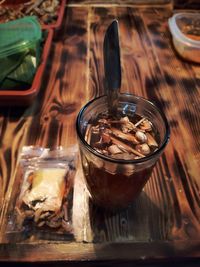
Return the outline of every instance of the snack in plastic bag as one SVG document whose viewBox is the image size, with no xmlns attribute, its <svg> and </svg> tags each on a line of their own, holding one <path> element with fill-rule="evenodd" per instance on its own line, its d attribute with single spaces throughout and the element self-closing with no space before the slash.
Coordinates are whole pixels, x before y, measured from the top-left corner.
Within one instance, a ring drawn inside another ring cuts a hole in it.
<svg viewBox="0 0 200 267">
<path fill-rule="evenodd" d="M 73 229 L 71 220 L 71 216 L 73 195 L 73 181 L 76 168 L 77 154 L 77 147 L 71 147 L 67 149 L 60 147 L 54 150 L 51 150 L 47 148 L 35 147 L 29 146 L 31 147 L 23 147 L 20 159 L 21 176 L 20 189 L 16 198 L 14 212 L 14 216 L 11 217 L 13 225 L 9 232 L 17 231 L 15 230 L 35 233 L 39 230 L 50 232 L 54 231 L 60 234 L 73 234 Z M 48 239 L 51 239 L 50 234 Z"/>
</svg>

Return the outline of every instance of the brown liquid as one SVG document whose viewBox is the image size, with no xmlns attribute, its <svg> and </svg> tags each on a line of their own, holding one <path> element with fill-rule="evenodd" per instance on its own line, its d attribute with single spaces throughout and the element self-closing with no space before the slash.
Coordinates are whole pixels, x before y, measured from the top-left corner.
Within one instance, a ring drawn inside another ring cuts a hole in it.
<svg viewBox="0 0 200 267">
<path fill-rule="evenodd" d="M 91 193 L 92 198 L 94 202 L 103 207 L 109 209 L 116 209 L 123 208 L 127 206 L 137 197 L 148 180 L 151 174 L 153 166 L 136 172 L 129 176 L 125 175 L 121 173 L 112 174 L 106 171 L 105 169 L 96 167 L 91 161 L 88 166 L 87 170 L 85 170 L 85 176 L 89 192 Z"/>
<path fill-rule="evenodd" d="M 149 146 L 149 154 L 153 153 L 158 146 L 159 142 L 159 136 L 150 121 L 150 128 L 146 131 L 142 129 L 143 125 L 137 122 L 141 121 L 142 117 L 135 114 L 133 118 L 129 118 L 129 122 L 133 123 L 133 129 L 127 132 L 127 133 L 123 131 L 120 119 L 111 118 L 104 114 L 100 114 L 94 121 L 89 122 L 90 128 L 90 134 L 85 135 L 86 140 L 94 149 L 108 157 L 118 159 L 118 161 L 114 162 L 96 156 L 90 157 L 90 155 L 82 153 L 83 163 L 83 167 L 87 186 L 94 202 L 105 208 L 112 209 L 124 208 L 136 198 L 142 190 L 151 174 L 154 162 L 144 162 L 140 164 L 137 164 L 137 159 L 145 157 L 145 155 L 139 156 L 133 152 L 138 149 L 137 144 L 134 143 L 131 138 L 136 136 L 137 131 L 142 131 L 148 136 L 149 132 L 153 136 L 157 143 L 157 147 L 153 146 Z M 121 148 L 120 144 L 124 146 L 125 152 L 115 151 L 112 153 L 109 147 L 118 144 L 119 141 L 119 148 Z M 101 144 L 103 136 L 106 132 L 111 138 Z M 122 133 L 122 138 L 113 134 L 117 128 L 117 133 Z M 126 163 L 127 158 L 129 160 L 136 160 L 133 164 L 133 162 Z M 102 119 L 113 123 L 102 123 Z M 140 145 L 144 145 L 144 141 L 140 141 Z M 113 136 L 115 142 L 113 145 Z M 127 141 L 128 135 L 130 139 Z M 122 159 L 123 163 L 119 160 Z"/>
</svg>

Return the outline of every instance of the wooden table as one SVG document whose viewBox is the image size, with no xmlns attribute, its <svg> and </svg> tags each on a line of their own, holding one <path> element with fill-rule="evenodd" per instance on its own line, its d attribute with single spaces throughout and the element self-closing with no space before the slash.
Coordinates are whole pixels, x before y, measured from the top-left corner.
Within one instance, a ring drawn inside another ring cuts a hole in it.
<svg viewBox="0 0 200 267">
<path fill-rule="evenodd" d="M 173 47 L 167 21 L 172 14 L 172 6 L 171 1 L 157 1 L 161 4 L 151 5 L 136 5 L 130 1 L 74 1 L 68 2 L 62 27 L 53 43 L 41 89 L 33 104 L 28 107 L 1 107 L 0 112 L 0 237 L 0 261 L 9 262 L 52 262 L 78 264 L 85 266 L 99 264 L 111 264 L 115 265 L 136 263 L 141 264 L 153 263 L 190 262 L 189 267 L 193 263 L 197 264 L 200 260 L 200 123 L 199 115 L 200 111 L 200 65 L 185 61 L 178 56 Z M 21 149 L 24 145 L 34 145 L 48 147 L 77 145 L 75 130 L 75 122 L 78 111 L 89 100 L 104 93 L 103 79 L 104 75 L 102 51 L 103 39 L 106 28 L 115 17 L 119 20 L 120 32 L 122 72 L 122 92 L 130 92 L 154 101 L 165 113 L 171 128 L 171 134 L 170 141 L 164 153 L 156 165 L 151 178 L 138 199 L 128 208 L 118 213 L 105 212 L 92 204 L 88 197 L 80 164 L 76 173 L 74 189 L 73 218 L 73 224 L 75 237 L 74 241 L 60 241 L 28 240 L 18 243 L 6 243 L 4 238 L 7 219 L 7 211 L 11 198 L 12 190 L 15 186 L 17 162 Z"/>
</svg>

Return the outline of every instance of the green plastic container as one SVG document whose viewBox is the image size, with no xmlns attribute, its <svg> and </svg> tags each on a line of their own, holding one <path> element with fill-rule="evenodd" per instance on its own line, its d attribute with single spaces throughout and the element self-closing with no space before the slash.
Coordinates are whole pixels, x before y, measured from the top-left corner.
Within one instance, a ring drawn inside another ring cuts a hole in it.
<svg viewBox="0 0 200 267">
<path fill-rule="evenodd" d="M 0 57 L 1 59 L 5 57 L 6 56 L 12 55 L 30 48 L 37 48 L 37 42 L 41 40 L 42 36 L 41 26 L 40 25 L 36 17 L 31 16 L 31 17 L 27 16 L 27 17 L 1 24 L 0 25 Z"/>
<path fill-rule="evenodd" d="M 0 89 L 6 90 L 10 90 L 17 89 L 21 88 L 21 90 L 25 89 L 31 84 L 40 60 L 41 47 L 42 33 L 41 27 L 36 17 L 25 17 L 24 18 L 8 22 L 9 23 L 0 24 L 0 77 Z"/>
</svg>

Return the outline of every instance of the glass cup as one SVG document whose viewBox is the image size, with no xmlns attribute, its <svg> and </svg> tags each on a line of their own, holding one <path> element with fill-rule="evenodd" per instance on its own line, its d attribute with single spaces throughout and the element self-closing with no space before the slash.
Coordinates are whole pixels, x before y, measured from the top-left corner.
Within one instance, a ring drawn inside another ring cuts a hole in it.
<svg viewBox="0 0 200 267">
<path fill-rule="evenodd" d="M 168 142 L 170 133 L 167 120 L 164 114 L 151 102 L 141 97 L 129 94 L 120 94 L 119 97 L 118 108 L 118 112 L 124 116 L 132 117 L 134 112 L 135 113 L 148 119 L 152 122 L 153 125 L 158 132 L 160 140 L 158 149 L 149 155 L 139 159 L 129 160 L 112 158 L 102 154 L 95 150 L 86 142 L 84 137 L 87 126 L 91 119 L 95 119 L 99 114 L 108 110 L 107 96 L 102 96 L 94 99 L 86 104 L 79 112 L 76 123 L 76 127 L 79 144 L 82 163 L 86 184 L 91 196 L 93 202 L 102 207 L 108 209 L 113 209 L 124 208 L 130 204 L 139 194 L 150 177 L 154 166 Z"/>
</svg>

